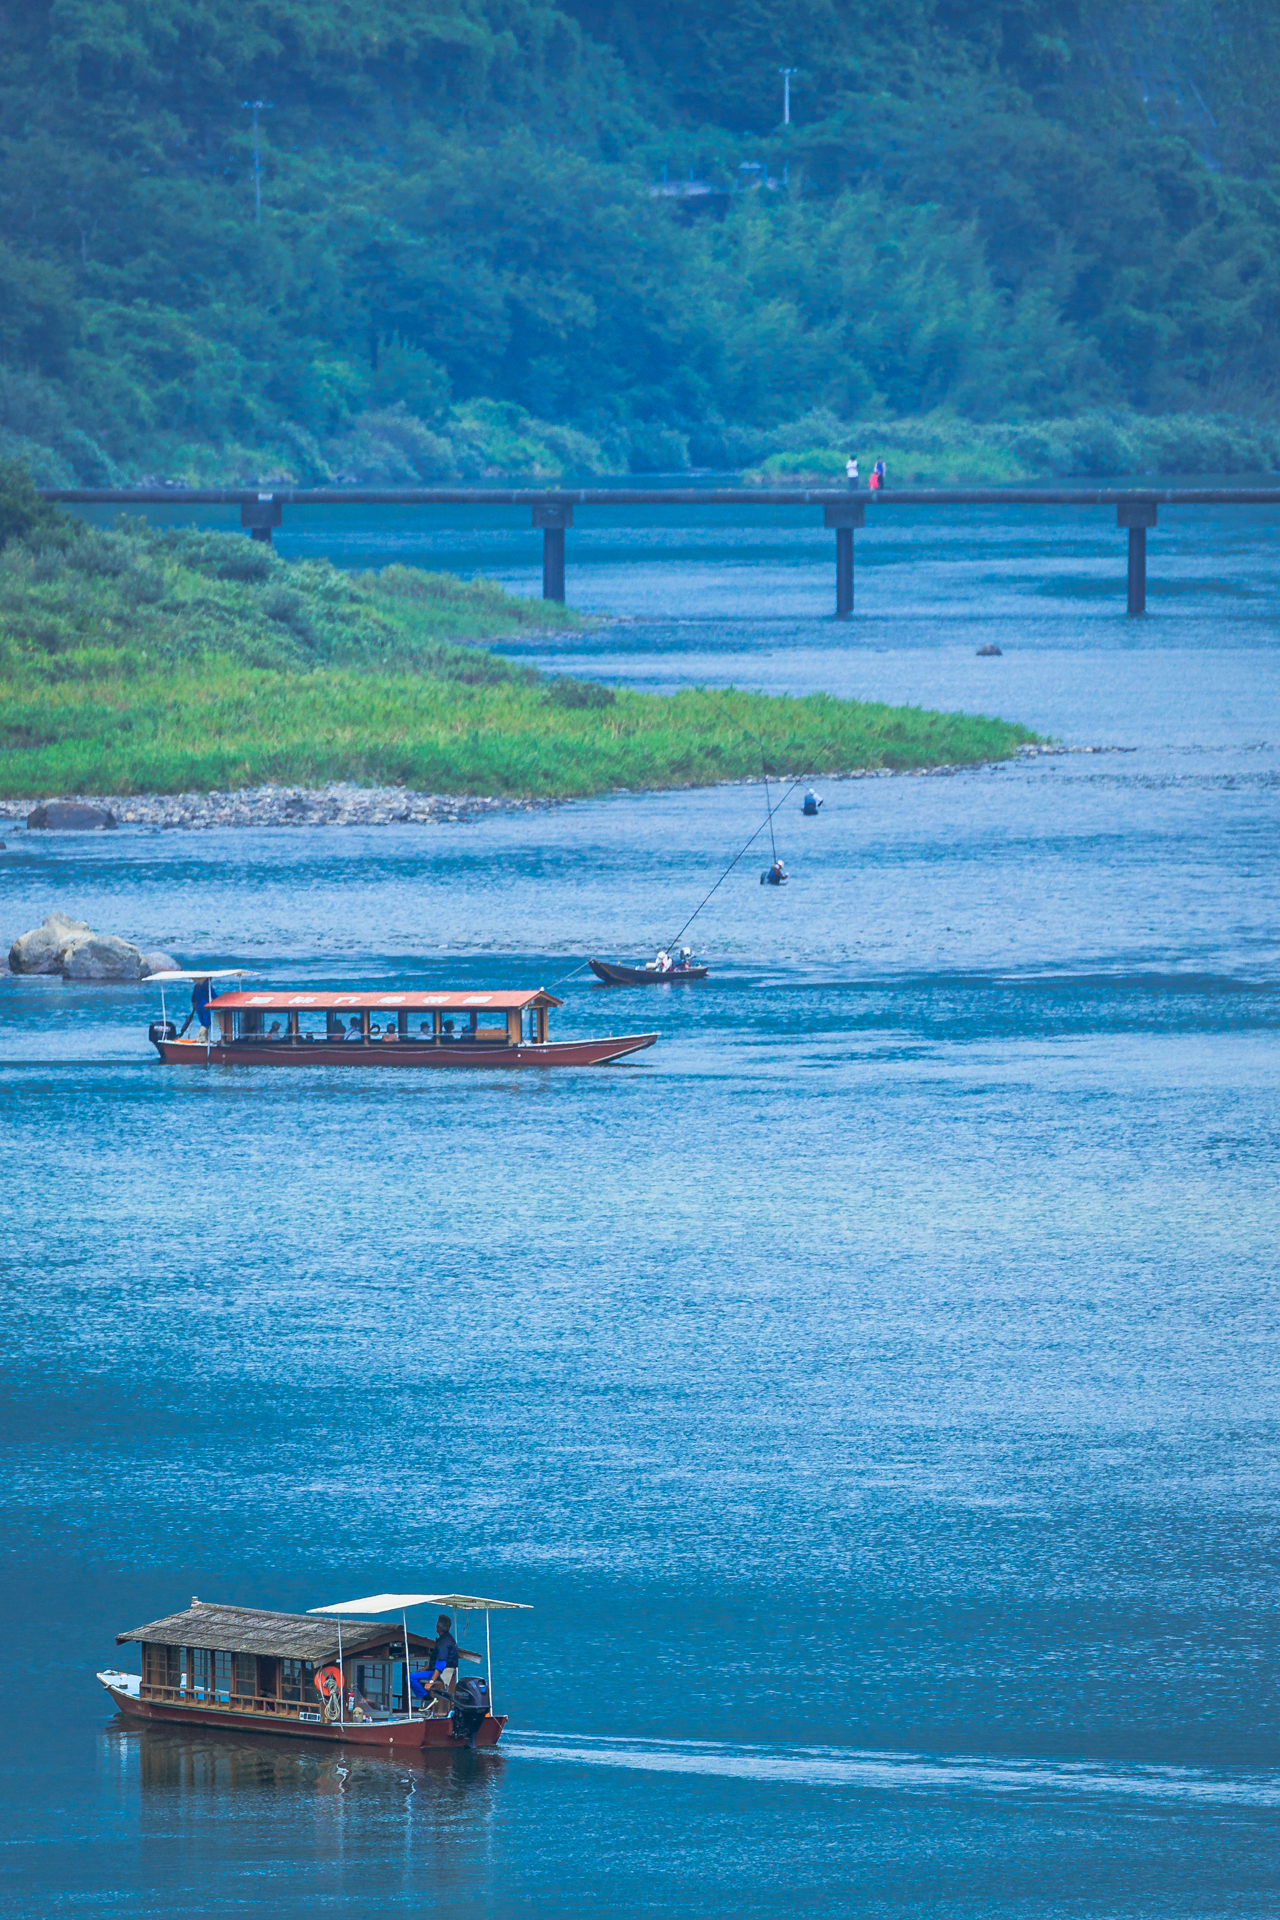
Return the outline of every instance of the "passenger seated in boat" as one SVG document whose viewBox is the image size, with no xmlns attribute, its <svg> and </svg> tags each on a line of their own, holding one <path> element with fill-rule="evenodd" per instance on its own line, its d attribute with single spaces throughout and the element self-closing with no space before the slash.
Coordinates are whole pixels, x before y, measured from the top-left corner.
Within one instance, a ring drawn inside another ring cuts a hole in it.
<svg viewBox="0 0 1280 1920">
<path fill-rule="evenodd" d="M 672 961 L 670 953 L 664 949 L 659 949 L 655 959 L 656 970 L 662 974 L 672 970 Z"/>
<path fill-rule="evenodd" d="M 423 1020 L 420 1024 L 419 1032 L 421 1037 L 428 1038 L 432 1037 L 432 1024 L 430 1020 Z"/>
<path fill-rule="evenodd" d="M 398 1042 L 400 1036 L 398 1030 L 397 1024 L 388 1020 L 382 1037 L 384 1042 Z"/>
<path fill-rule="evenodd" d="M 446 1019 L 443 1024 L 444 1035 L 449 1039 L 453 1039 L 455 1032 L 455 1022 L 451 1019 Z"/>
<path fill-rule="evenodd" d="M 279 1037 L 281 1033 L 281 1026 L 279 1020 L 272 1022 L 267 1038 Z"/>
<path fill-rule="evenodd" d="M 348 1043 L 354 1042 L 358 1043 L 363 1039 L 360 1021 L 357 1016 L 352 1016 L 349 1030 L 345 1037 Z"/>
</svg>

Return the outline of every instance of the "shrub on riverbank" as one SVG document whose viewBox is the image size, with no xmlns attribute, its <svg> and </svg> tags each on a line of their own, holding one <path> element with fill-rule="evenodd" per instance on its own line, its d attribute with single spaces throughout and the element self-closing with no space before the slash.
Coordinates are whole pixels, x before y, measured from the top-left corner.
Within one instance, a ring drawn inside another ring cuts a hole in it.
<svg viewBox="0 0 1280 1920">
<path fill-rule="evenodd" d="M 58 547 L 9 543 L 0 562 L 0 794 L 154 792 L 351 780 L 463 793 L 570 797 L 614 788 L 706 784 L 769 772 L 964 764 L 1009 756 L 1031 733 L 1006 722 L 811 696 L 803 701 L 708 689 L 660 697 L 543 675 L 472 643 L 577 623 L 565 609 L 508 595 L 492 583 L 394 568 L 351 576 L 324 562 L 291 563 L 237 535 L 84 529 Z"/>
<path fill-rule="evenodd" d="M 890 486 L 1038 484 L 1076 480 L 1118 480 L 1126 476 L 1268 474 L 1280 467 L 1280 429 L 1266 422 L 1223 416 L 1182 414 L 1154 417 L 1118 408 L 1090 410 L 1075 417 L 1013 423 L 977 423 L 942 414 L 908 419 L 843 419 L 823 408 L 760 439 L 770 449 L 747 470 L 746 482 L 764 485 L 839 485 L 849 452 L 859 455 L 864 485 L 874 459 L 885 460 Z"/>
</svg>

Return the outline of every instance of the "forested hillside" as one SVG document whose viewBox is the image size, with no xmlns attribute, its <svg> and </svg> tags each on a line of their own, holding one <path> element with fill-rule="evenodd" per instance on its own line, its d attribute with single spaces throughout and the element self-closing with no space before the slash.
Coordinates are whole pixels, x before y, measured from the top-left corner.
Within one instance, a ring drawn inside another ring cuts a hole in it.
<svg viewBox="0 0 1280 1920">
<path fill-rule="evenodd" d="M 92 483 L 132 477 L 400 481 L 434 477 L 819 462 L 867 422 L 925 471 L 959 439 L 1013 470 L 1255 464 L 1271 457 L 1280 323 L 1280 14 L 1264 0 L 1140 0 L 1120 11 L 1095 0 L 909 0 L 877 9 L 836 0 L 7 0 L 0 91 L 0 451 L 24 453 L 41 479 Z M 794 67 L 792 126 L 781 126 L 782 65 Z M 259 101 L 260 172 L 255 173 L 252 101 Z"/>
</svg>

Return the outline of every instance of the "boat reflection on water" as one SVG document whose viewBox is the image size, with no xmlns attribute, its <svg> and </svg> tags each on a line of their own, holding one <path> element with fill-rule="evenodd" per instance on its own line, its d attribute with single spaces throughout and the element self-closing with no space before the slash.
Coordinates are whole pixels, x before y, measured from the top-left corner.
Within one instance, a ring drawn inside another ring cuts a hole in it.
<svg viewBox="0 0 1280 1920">
<path fill-rule="evenodd" d="M 379 1750 L 308 1748 L 291 1739 L 255 1734 L 247 1740 L 232 1729 L 148 1725 L 117 1715 L 102 1730 L 114 1769 L 135 1776 L 144 1795 L 204 1796 L 239 1791 L 315 1795 L 359 1794 L 392 1799 L 409 1791 L 450 1798 L 482 1796 L 503 1778 L 506 1762 L 499 1750 L 477 1751 L 463 1747 L 382 1754 Z"/>
<path fill-rule="evenodd" d="M 103 1759 L 146 1862 L 160 1872 L 176 1847 L 204 1847 L 217 1836 L 217 1879 L 228 1910 L 257 1908 L 264 1882 L 297 1877 L 313 1890 L 317 1909 L 357 1898 L 376 1911 L 467 1902 L 480 1878 L 490 1876 L 506 1762 L 497 1750 L 456 1749 L 399 1753 L 334 1748 L 255 1732 L 249 1739 L 230 1729 L 140 1723 L 120 1715 L 103 1728 Z"/>
</svg>

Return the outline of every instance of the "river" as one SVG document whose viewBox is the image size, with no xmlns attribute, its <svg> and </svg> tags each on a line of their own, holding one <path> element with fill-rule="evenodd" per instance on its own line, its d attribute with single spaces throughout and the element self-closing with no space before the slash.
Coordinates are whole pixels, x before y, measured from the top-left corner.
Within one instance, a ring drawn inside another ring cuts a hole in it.
<svg viewBox="0 0 1280 1920">
<path fill-rule="evenodd" d="M 714 970 L 706 986 L 613 993 L 576 971 L 587 952 L 639 956 L 673 934 L 764 815 L 760 787 L 617 797 L 442 827 L 46 836 L 4 828 L 4 940 L 56 906 L 189 959 L 245 964 L 265 983 L 562 984 L 556 1032 L 659 1030 L 657 1047 L 620 1068 L 517 1078 L 163 1070 L 145 1045 L 154 992 L 5 978 L 0 985 L 4 1327 L 5 1910 L 17 1914 L 462 1916 L 827 1913 L 884 1916 L 1272 1915 L 1277 1908 L 1277 1124 L 1280 562 L 1266 511 L 1164 512 L 1151 540 L 1149 617 L 1125 620 L 1123 538 L 1099 511 L 909 511 L 858 537 L 857 617 L 833 622 L 833 540 L 804 515 L 616 509 L 580 517 L 569 537 L 568 596 L 616 623 L 529 650 L 539 664 L 654 688 L 731 682 L 1003 713 L 1081 751 L 961 775 L 826 782 L 816 821 L 790 795 L 774 826 L 791 885 L 762 889 L 764 834 L 690 929 Z M 296 1610 L 398 1586 L 511 1597 L 535 1611 L 494 1617 L 495 1703 L 512 1718 L 501 1751 L 418 1767 L 280 1742 L 122 1726 L 92 1676 L 121 1657 L 113 1635 L 201 1598 Z M 535 592 L 539 549 L 514 512 L 427 515 L 289 512 L 280 551 L 480 569 Z"/>
</svg>

